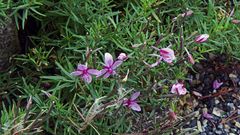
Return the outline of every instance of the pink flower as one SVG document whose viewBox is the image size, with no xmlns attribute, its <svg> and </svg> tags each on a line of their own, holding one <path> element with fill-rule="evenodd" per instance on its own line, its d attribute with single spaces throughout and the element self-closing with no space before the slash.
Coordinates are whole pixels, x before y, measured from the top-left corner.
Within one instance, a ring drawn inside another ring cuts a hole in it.
<svg viewBox="0 0 240 135">
<path fill-rule="evenodd" d="M 79 64 L 76 71 L 72 72 L 71 75 L 78 76 L 80 76 L 83 80 L 89 84 L 90 82 L 91 84 L 92 79 L 91 75 L 98 75 L 99 73 L 99 71 L 95 69 L 90 69 L 85 65 Z"/>
<path fill-rule="evenodd" d="M 171 89 L 171 93 L 174 93 L 180 95 L 185 95 L 187 92 L 186 88 L 185 88 L 183 83 L 176 83 L 175 85 L 174 83 Z"/>
<path fill-rule="evenodd" d="M 97 76 L 98 77 L 103 76 L 101 75 L 105 75 L 102 77 L 107 78 L 111 75 L 115 75 L 116 73 L 116 71 L 115 71 L 117 67 L 121 65 L 123 61 L 121 60 L 113 61 L 113 58 L 111 54 L 107 53 L 105 53 L 105 57 L 104 62 L 105 63 L 104 67 Z"/>
<path fill-rule="evenodd" d="M 222 86 L 220 85 L 223 85 L 223 82 L 218 82 L 218 80 L 215 80 L 213 83 L 213 88 L 216 89 L 217 89 Z"/>
<path fill-rule="evenodd" d="M 120 60 L 124 61 L 128 59 L 128 56 L 124 53 L 120 53 L 119 57 L 118 55 L 118 60 Z"/>
<path fill-rule="evenodd" d="M 141 109 L 139 105 L 140 104 L 137 104 L 136 100 L 140 94 L 140 92 L 136 92 L 133 94 L 132 95 L 130 99 L 126 99 L 123 101 L 123 105 L 127 107 L 132 109 L 133 110 L 137 111 L 141 111 Z"/>
<path fill-rule="evenodd" d="M 160 52 L 161 59 L 166 62 L 168 63 L 172 63 L 174 59 L 175 61 L 176 58 L 174 54 L 174 51 L 172 49 L 168 48 L 162 48 L 162 50 L 161 48 L 159 52 Z"/>
<path fill-rule="evenodd" d="M 213 119 L 213 116 L 210 114 L 206 112 L 203 112 L 203 117 L 207 119 Z"/>
<path fill-rule="evenodd" d="M 196 43 L 202 43 L 206 41 L 208 41 L 206 40 L 210 37 L 209 36 L 208 34 L 202 34 L 197 36 L 196 35 L 195 42 Z"/>
<path fill-rule="evenodd" d="M 186 52 L 187 52 L 188 57 L 189 61 L 191 64 L 195 64 L 195 61 L 193 57 L 188 51 L 186 47 L 184 47 Z"/>
</svg>

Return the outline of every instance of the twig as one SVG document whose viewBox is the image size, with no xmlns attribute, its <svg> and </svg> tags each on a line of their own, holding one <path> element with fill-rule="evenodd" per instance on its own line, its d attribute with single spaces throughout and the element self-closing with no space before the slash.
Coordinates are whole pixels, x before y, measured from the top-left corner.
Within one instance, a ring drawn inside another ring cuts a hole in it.
<svg viewBox="0 0 240 135">
<path fill-rule="evenodd" d="M 237 118 L 240 117 L 240 116 L 237 116 L 233 117 L 235 113 L 236 115 L 237 111 L 236 109 L 233 113 L 230 113 L 232 114 L 228 117 L 224 119 L 222 119 L 220 123 L 223 124 L 227 123 L 227 122 Z"/>
<path fill-rule="evenodd" d="M 224 95 L 228 93 L 234 89 L 230 89 L 229 87 L 229 89 L 225 87 L 224 88 L 219 91 L 219 92 L 205 96 L 201 97 L 199 97 L 200 100 L 208 98 L 216 97 L 222 95 Z"/>
</svg>

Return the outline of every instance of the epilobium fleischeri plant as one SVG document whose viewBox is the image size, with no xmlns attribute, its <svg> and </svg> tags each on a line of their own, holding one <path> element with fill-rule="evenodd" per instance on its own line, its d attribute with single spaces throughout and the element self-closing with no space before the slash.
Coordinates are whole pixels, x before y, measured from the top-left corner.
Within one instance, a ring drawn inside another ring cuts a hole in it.
<svg viewBox="0 0 240 135">
<path fill-rule="evenodd" d="M 140 94 L 140 92 L 136 92 L 133 94 L 132 95 L 130 99 L 124 99 L 123 101 L 123 105 L 129 108 L 130 108 L 135 111 L 141 111 L 141 107 L 139 105 L 136 100 L 139 96 Z"/>
<path fill-rule="evenodd" d="M 99 73 L 99 71 L 95 69 L 90 69 L 86 66 L 88 65 L 78 64 L 77 69 L 73 72 L 70 74 L 76 76 L 80 76 L 85 82 L 89 84 L 90 82 L 91 84 L 92 79 L 92 75 L 98 75 Z"/>
<path fill-rule="evenodd" d="M 123 60 L 118 60 L 114 61 L 112 55 L 109 53 L 105 53 L 104 62 L 104 66 L 102 70 L 100 70 L 99 75 L 98 73 L 97 77 L 104 76 L 102 77 L 107 78 L 111 75 L 115 75 L 116 73 L 116 68 L 120 66 L 122 64 Z"/>
</svg>

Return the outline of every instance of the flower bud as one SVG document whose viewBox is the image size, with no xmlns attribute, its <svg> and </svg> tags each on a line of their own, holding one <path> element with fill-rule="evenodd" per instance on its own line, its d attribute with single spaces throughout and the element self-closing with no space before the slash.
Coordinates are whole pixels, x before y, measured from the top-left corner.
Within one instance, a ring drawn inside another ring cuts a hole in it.
<svg viewBox="0 0 240 135">
<path fill-rule="evenodd" d="M 206 41 L 208 41 L 206 40 L 210 37 L 209 36 L 208 34 L 200 34 L 202 35 L 198 35 L 195 39 L 195 43 L 202 43 Z"/>
<path fill-rule="evenodd" d="M 124 60 L 128 59 L 128 56 L 124 53 L 120 53 L 120 55 L 118 57 L 119 60 L 126 61 Z"/>
<path fill-rule="evenodd" d="M 231 22 L 234 24 L 240 24 L 240 20 L 233 19 Z"/>
</svg>

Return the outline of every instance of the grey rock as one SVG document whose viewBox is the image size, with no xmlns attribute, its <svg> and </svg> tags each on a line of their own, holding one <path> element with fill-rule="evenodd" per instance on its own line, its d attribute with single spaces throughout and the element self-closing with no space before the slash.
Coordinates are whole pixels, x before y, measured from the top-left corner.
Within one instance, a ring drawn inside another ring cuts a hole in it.
<svg viewBox="0 0 240 135">
<path fill-rule="evenodd" d="M 219 135 L 223 134 L 223 132 L 219 130 L 216 130 L 215 133 Z"/>
<path fill-rule="evenodd" d="M 8 63 L 11 56 L 19 52 L 20 48 L 18 36 L 17 31 L 17 29 L 14 22 L 9 18 L 8 18 L 3 21 L 6 23 L 1 23 L 0 26 L 0 69 L 4 68 Z"/>
</svg>

